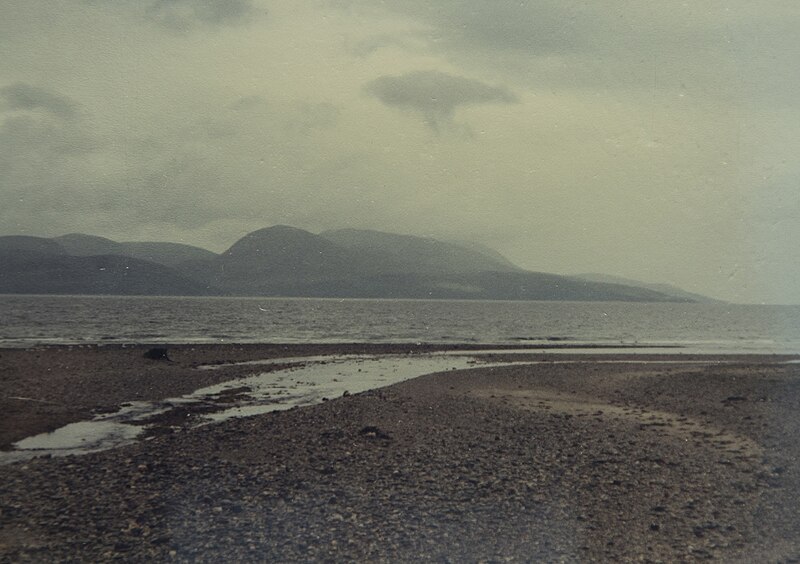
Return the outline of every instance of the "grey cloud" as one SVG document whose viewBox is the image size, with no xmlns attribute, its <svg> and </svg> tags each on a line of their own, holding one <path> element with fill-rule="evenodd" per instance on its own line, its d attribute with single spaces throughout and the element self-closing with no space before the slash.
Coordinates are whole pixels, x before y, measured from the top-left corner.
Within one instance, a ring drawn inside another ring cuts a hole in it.
<svg viewBox="0 0 800 564">
<path fill-rule="evenodd" d="M 73 118 L 77 115 L 78 105 L 69 98 L 51 90 L 25 83 L 16 83 L 0 89 L 0 95 L 4 100 L 7 108 L 13 110 L 44 110 L 55 116 L 68 120 Z"/>
<path fill-rule="evenodd" d="M 547 2 L 525 3 L 508 0 L 489 2 L 464 1 L 444 3 L 443 9 L 431 10 L 427 15 L 440 30 L 446 30 L 451 42 L 476 45 L 493 50 L 500 49 L 517 49 L 543 54 L 573 51 L 586 48 L 586 33 L 581 29 L 581 21 L 572 7 L 562 2 Z"/>
<path fill-rule="evenodd" d="M 333 127 L 338 120 L 339 108 L 326 102 L 297 101 L 277 110 L 262 96 L 243 96 L 192 122 L 166 128 L 153 135 L 105 138 L 102 143 L 90 135 L 91 116 L 66 122 L 47 115 L 16 112 L 0 117 L 0 146 L 9 148 L 0 152 L 0 197 L 14 205 L 0 211 L 0 226 L 17 223 L 34 232 L 53 233 L 75 231 L 75 218 L 85 218 L 83 230 L 111 234 L 115 231 L 139 232 L 149 230 L 192 231 L 218 221 L 246 222 L 254 215 L 256 224 L 270 221 L 260 216 L 276 206 L 280 209 L 292 208 L 291 198 L 269 188 L 281 178 L 268 161 L 274 151 L 277 159 L 294 159 L 304 163 L 308 160 L 297 147 L 314 130 Z M 267 205 L 255 187 L 271 191 Z"/>
<path fill-rule="evenodd" d="M 221 184 L 216 163 L 209 163 L 203 155 L 150 138 L 138 148 L 128 142 L 122 154 L 115 144 L 100 145 L 79 129 L 49 127 L 27 117 L 6 119 L 0 127 L 0 146 L 11 148 L 8 152 L 0 151 L 0 195 L 5 202 L 14 202 L 14 206 L 0 207 L 0 226 L 17 224 L 27 231 L 52 234 L 76 230 L 76 221 L 80 222 L 84 232 L 145 229 L 149 226 L 173 226 L 184 229 L 198 226 L 225 215 L 225 210 L 208 195 L 220 192 Z M 124 158 L 125 166 L 117 165 Z"/>
<path fill-rule="evenodd" d="M 4 202 L 14 204 L 0 207 L 0 224 L 16 224 L 25 229 L 54 225 L 65 218 L 76 217 L 90 209 L 86 204 L 89 199 L 87 185 L 92 174 L 87 162 L 99 147 L 98 142 L 86 128 L 81 120 L 68 120 L 54 119 L 49 115 L 36 115 L 11 113 L 0 124 L 0 185 L 0 196 Z"/>
<path fill-rule="evenodd" d="M 428 37 L 430 45 L 448 48 L 477 48 L 481 50 L 495 51 L 509 49 L 543 54 L 583 51 L 589 47 L 588 31 L 594 24 L 594 10 L 582 4 L 578 6 L 558 0 L 540 0 L 534 3 L 511 0 L 450 0 L 442 2 L 430 2 L 422 0 L 386 0 L 380 5 L 396 13 L 408 16 L 429 26 Z M 404 41 L 399 37 L 376 36 L 362 44 L 360 54 L 387 45 L 403 45 Z M 350 9 L 349 5 L 341 8 Z"/>
<path fill-rule="evenodd" d="M 146 16 L 151 20 L 168 28 L 178 31 L 187 31 L 195 27 L 199 24 L 209 26 L 227 26 L 247 23 L 256 12 L 252 0 L 155 0 L 146 9 Z"/>
<path fill-rule="evenodd" d="M 370 55 L 382 48 L 391 47 L 400 47 L 406 49 L 411 48 L 412 42 L 405 39 L 405 38 L 390 34 L 379 34 L 357 42 L 348 48 L 349 51 L 354 55 L 362 58 Z"/>
<path fill-rule="evenodd" d="M 486 103 L 514 103 L 518 100 L 508 89 L 489 85 L 476 80 L 435 71 L 416 71 L 398 76 L 382 76 L 368 83 L 365 87 L 366 92 L 374 96 L 386 105 L 421 113 L 427 124 L 435 130 L 452 122 L 453 115 L 457 107 L 461 106 Z"/>
<path fill-rule="evenodd" d="M 7 148 L 3 153 L 4 157 L 9 158 L 27 154 L 74 155 L 90 152 L 95 148 L 95 142 L 85 124 L 77 102 L 53 90 L 20 82 L 1 88 L 0 93 L 3 102 L 0 107 L 6 114 L 0 123 L 0 143 Z"/>
<path fill-rule="evenodd" d="M 384 0 L 381 5 L 392 12 L 409 17 L 428 26 L 432 46 L 483 51 L 492 54 L 504 50 L 517 50 L 536 55 L 606 52 L 611 49 L 615 52 L 633 50 L 636 57 L 642 47 L 670 43 L 675 45 L 707 43 L 709 35 L 731 25 L 725 12 L 711 8 L 695 9 L 670 7 L 666 4 L 657 7 L 625 0 L 608 0 L 604 2 L 565 2 L 561 0 L 539 0 L 535 2 L 521 2 L 517 0 L 450 0 L 439 2 L 428 2 L 424 0 Z"/>
<path fill-rule="evenodd" d="M 410 31 L 397 31 L 389 36 L 377 34 L 364 40 L 351 51 L 354 56 L 367 56 L 387 45 L 415 49 L 423 39 L 426 50 L 446 57 L 449 63 L 462 68 L 488 67 L 495 73 L 507 73 L 518 84 L 525 82 L 537 88 L 573 88 L 652 89 L 654 66 L 663 71 L 659 89 L 676 90 L 681 80 L 696 83 L 712 96 L 720 91 L 714 79 L 724 73 L 732 76 L 747 59 L 770 53 L 779 57 L 782 52 L 788 68 L 793 68 L 789 60 L 796 50 L 793 30 L 797 27 L 797 10 L 760 10 L 768 15 L 760 17 L 758 9 L 743 0 L 731 0 L 730 9 L 709 5 L 682 4 L 677 6 L 616 0 L 601 2 L 565 2 L 561 0 L 538 0 L 532 3 L 513 0 L 444 0 L 436 3 L 419 0 L 385 0 L 380 3 L 384 18 L 403 17 L 422 25 Z M 781 75 L 764 73 L 755 83 L 772 82 L 775 87 L 768 90 L 770 96 L 783 98 L 791 105 L 798 80 Z M 761 60 L 751 66 L 754 72 L 771 67 L 775 61 Z M 366 0 L 352 0 L 348 5 L 356 4 L 365 10 L 376 3 Z"/>
</svg>

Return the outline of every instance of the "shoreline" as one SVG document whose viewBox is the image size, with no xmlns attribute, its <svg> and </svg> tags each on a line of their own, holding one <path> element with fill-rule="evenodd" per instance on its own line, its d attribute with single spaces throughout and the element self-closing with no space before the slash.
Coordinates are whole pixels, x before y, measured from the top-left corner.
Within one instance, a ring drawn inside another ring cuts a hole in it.
<svg viewBox="0 0 800 564">
<path fill-rule="evenodd" d="M 786 364 L 797 356 L 647 355 L 648 363 L 626 363 L 637 355 L 551 355 L 530 351 L 543 364 L 472 368 L 428 375 L 315 405 L 162 434 L 114 450 L 63 458 L 41 458 L 0 467 L 0 562 L 24 559 L 102 559 L 202 561 L 235 560 L 566 560 L 788 560 L 800 556 L 800 466 L 800 364 Z M 146 346 L 0 350 L 6 394 L 56 403 L 17 400 L 17 411 L 2 411 L 2 437 L 13 436 L 18 423 L 32 428 L 138 398 L 162 399 L 254 372 L 252 364 L 197 371 L 198 365 L 317 354 L 412 354 L 470 348 L 403 345 L 270 345 L 168 346 L 171 363 L 143 358 Z M 518 354 L 497 352 L 492 360 Z"/>
</svg>

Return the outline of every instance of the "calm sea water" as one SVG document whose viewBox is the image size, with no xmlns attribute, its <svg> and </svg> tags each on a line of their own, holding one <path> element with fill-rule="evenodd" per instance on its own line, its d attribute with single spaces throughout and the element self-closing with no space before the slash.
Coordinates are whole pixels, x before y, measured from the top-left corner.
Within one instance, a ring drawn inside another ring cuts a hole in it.
<svg viewBox="0 0 800 564">
<path fill-rule="evenodd" d="M 800 306 L 770 306 L 714 304 L 652 304 L 624 303 L 371 300 L 157 297 L 15 296 L 0 296 L 0 347 L 64 343 L 233 343 L 260 342 L 400 342 L 510 344 L 679 345 L 687 352 L 800 353 Z"/>
</svg>

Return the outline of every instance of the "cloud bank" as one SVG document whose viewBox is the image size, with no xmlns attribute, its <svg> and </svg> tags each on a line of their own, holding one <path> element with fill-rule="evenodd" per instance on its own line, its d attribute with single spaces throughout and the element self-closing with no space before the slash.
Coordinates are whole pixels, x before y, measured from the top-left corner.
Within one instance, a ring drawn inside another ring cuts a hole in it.
<svg viewBox="0 0 800 564">
<path fill-rule="evenodd" d="M 416 112 L 422 115 L 427 125 L 435 130 L 452 123 L 454 112 L 460 106 L 493 103 L 516 103 L 517 99 L 508 89 L 489 85 L 477 80 L 436 71 L 417 71 L 397 76 L 382 76 L 373 80 L 365 86 L 365 90 L 386 105 Z"/>
<path fill-rule="evenodd" d="M 6 108 L 12 110 L 43 110 L 54 116 L 67 120 L 72 119 L 76 116 L 78 105 L 73 100 L 50 89 L 25 83 L 20 82 L 0 88 L 0 95 L 5 103 Z"/>
<path fill-rule="evenodd" d="M 147 6 L 145 12 L 148 18 L 168 28 L 183 31 L 189 30 L 199 24 L 209 26 L 223 26 L 238 25 L 248 22 L 255 12 L 252 0 L 156 0 Z"/>
</svg>

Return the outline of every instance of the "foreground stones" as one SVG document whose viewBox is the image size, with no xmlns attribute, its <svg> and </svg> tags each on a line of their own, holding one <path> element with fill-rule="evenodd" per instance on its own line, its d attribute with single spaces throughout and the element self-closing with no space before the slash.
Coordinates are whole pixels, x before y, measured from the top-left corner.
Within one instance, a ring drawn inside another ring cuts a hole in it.
<svg viewBox="0 0 800 564">
<path fill-rule="evenodd" d="M 797 366 L 761 363 L 745 365 L 547 365 L 453 372 L 421 378 L 381 390 L 344 397 L 318 405 L 159 436 L 126 448 L 76 458 L 41 460 L 0 468 L 0 560 L 5 561 L 37 560 L 214 561 L 584 561 L 607 560 L 691 561 L 696 560 L 788 561 L 800 553 L 797 512 L 800 394 Z"/>
</svg>

